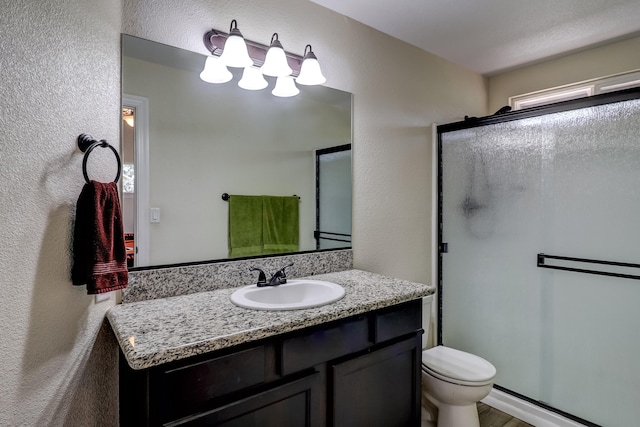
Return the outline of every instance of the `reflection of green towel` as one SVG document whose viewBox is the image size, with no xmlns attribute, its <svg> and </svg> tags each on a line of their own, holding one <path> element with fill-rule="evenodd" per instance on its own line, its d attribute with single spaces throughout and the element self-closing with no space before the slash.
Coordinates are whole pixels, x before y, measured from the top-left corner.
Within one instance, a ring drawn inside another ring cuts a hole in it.
<svg viewBox="0 0 640 427">
<path fill-rule="evenodd" d="M 257 255 L 263 254 L 263 200 L 261 196 L 250 196 L 232 195 L 229 199 L 229 236 L 228 240 L 229 248 L 229 257 L 239 257 Z"/>
<path fill-rule="evenodd" d="M 299 197 L 252 196 L 232 195 L 229 199 L 229 257 L 239 257 L 290 252 L 297 252 L 299 248 Z"/>
<path fill-rule="evenodd" d="M 263 196 L 263 240 L 265 253 L 274 253 L 297 252 L 299 249 L 299 197 L 285 197 Z"/>
</svg>

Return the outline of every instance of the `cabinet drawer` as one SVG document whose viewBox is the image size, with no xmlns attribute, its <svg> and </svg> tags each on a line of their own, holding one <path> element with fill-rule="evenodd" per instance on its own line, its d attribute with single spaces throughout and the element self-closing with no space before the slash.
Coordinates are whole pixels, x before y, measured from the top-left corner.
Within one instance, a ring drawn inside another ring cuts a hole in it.
<svg viewBox="0 0 640 427">
<path fill-rule="evenodd" d="M 375 314 L 374 322 L 375 324 L 375 342 L 378 343 L 405 335 L 414 332 L 422 328 L 422 300 L 420 299 L 398 305 L 382 311 Z"/>
<path fill-rule="evenodd" d="M 155 378 L 157 383 L 152 379 L 151 394 L 156 390 L 163 390 L 157 401 L 162 403 L 158 409 L 164 420 L 172 419 L 203 409 L 208 402 L 217 397 L 243 389 L 264 382 L 266 375 L 266 350 L 264 346 L 256 347 L 207 360 L 178 368 L 157 372 Z"/>
<path fill-rule="evenodd" d="M 280 365 L 280 374 L 286 375 L 364 349 L 372 344 L 368 338 L 368 320 L 365 316 L 333 326 L 317 329 L 304 334 L 286 339 L 282 343 Z"/>
</svg>

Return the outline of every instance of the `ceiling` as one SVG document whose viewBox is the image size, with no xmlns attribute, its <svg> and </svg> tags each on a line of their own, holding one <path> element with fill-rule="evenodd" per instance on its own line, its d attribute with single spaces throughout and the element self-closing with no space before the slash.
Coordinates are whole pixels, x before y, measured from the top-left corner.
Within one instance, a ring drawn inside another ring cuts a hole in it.
<svg viewBox="0 0 640 427">
<path fill-rule="evenodd" d="M 640 35 L 640 0 L 392 0 L 310 0 L 316 3 L 434 54 L 482 74 L 490 75 L 568 53 L 630 37 Z"/>
</svg>

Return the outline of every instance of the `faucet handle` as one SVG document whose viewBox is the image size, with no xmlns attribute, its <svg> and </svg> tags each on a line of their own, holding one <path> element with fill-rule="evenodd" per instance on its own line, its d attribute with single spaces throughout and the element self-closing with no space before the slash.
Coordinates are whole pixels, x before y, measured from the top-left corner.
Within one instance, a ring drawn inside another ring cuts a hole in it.
<svg viewBox="0 0 640 427">
<path fill-rule="evenodd" d="M 285 284 L 287 280 L 286 278 L 286 274 L 285 269 L 294 265 L 293 261 L 280 269 L 279 272 L 280 284 Z"/>
<path fill-rule="evenodd" d="M 259 271 L 259 273 L 258 282 L 255 284 L 259 287 L 267 285 L 266 276 L 265 272 L 260 268 L 253 266 L 251 268 L 250 266 L 250 271 Z"/>
</svg>

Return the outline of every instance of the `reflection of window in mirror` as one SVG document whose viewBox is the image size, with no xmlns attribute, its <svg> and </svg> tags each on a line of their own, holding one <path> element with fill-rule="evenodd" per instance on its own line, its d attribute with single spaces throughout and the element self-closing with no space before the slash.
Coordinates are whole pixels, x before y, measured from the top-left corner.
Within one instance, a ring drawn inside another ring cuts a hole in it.
<svg viewBox="0 0 640 427">
<path fill-rule="evenodd" d="M 123 193 L 135 193 L 135 175 L 134 164 L 129 164 L 125 163 L 123 166 L 122 176 L 123 178 Z"/>
<path fill-rule="evenodd" d="M 122 110 L 122 153 L 123 159 L 122 182 L 123 197 L 122 204 L 123 225 L 125 232 L 125 243 L 127 254 L 127 265 L 132 268 L 135 264 L 135 160 L 134 156 L 135 150 L 135 108 L 124 107 Z"/>
</svg>

